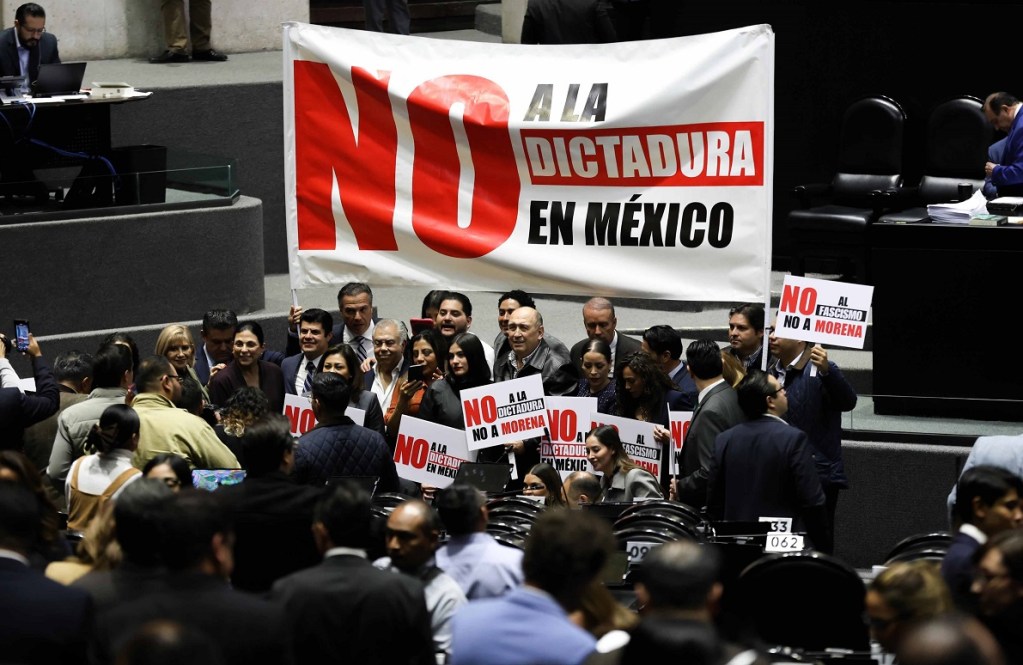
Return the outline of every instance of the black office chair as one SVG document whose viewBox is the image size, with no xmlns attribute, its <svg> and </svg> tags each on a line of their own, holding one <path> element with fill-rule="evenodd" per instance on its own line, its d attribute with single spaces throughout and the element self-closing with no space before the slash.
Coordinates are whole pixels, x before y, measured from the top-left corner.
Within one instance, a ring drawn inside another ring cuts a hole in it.
<svg viewBox="0 0 1023 665">
<path fill-rule="evenodd" d="M 865 587 L 854 568 L 835 558 L 816 551 L 766 555 L 748 566 L 740 575 L 737 587 L 738 612 L 751 624 L 765 644 L 815 651 L 828 649 L 869 650 L 868 627 L 864 620 Z"/>
<path fill-rule="evenodd" d="M 649 514 L 644 513 L 621 516 L 612 527 L 615 532 L 632 527 L 652 527 L 666 529 L 676 534 L 677 538 L 698 541 L 702 539 L 702 535 L 699 529 L 699 525 L 693 523 L 682 517 L 668 513 Z"/>
<path fill-rule="evenodd" d="M 940 561 L 943 557 L 952 541 L 954 535 L 949 532 L 942 531 L 917 534 L 912 535 L 902 540 L 891 549 L 885 558 L 884 565 L 888 566 L 897 562 L 906 562 L 921 559 L 926 559 Z"/>
<path fill-rule="evenodd" d="M 961 199 L 959 184 L 969 184 L 972 193 L 983 187 L 985 163 L 987 159 L 987 151 L 994 139 L 994 129 L 985 117 L 982 100 L 971 96 L 963 96 L 945 101 L 934 108 L 929 115 L 926 130 L 925 159 L 924 173 L 918 184 L 888 195 L 887 205 L 898 210 L 883 214 L 878 221 L 885 223 L 910 223 L 923 221 L 928 218 L 926 206 L 933 203 L 945 203 Z"/>
<path fill-rule="evenodd" d="M 665 499 L 653 499 L 636 503 L 622 511 L 619 516 L 620 517 L 636 514 L 648 514 L 662 512 L 676 514 L 691 521 L 693 523 L 701 523 L 705 521 L 699 510 L 687 504 Z"/>
<path fill-rule="evenodd" d="M 901 106 L 893 99 L 883 96 L 870 96 L 854 102 L 844 113 L 839 140 L 837 170 L 831 182 L 796 186 L 794 192 L 801 207 L 790 212 L 787 221 L 788 238 L 792 256 L 791 274 L 804 276 L 807 259 L 824 259 L 836 261 L 843 278 L 866 283 L 869 279 L 867 230 L 884 210 L 886 198 L 883 192 L 900 190 L 903 183 L 903 138 L 907 117 Z M 824 205 L 814 205 L 825 200 Z"/>
</svg>

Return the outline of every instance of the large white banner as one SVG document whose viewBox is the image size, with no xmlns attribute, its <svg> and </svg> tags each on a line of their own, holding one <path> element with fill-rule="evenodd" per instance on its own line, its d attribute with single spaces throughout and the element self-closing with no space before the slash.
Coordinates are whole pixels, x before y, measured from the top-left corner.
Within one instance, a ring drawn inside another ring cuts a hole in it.
<svg viewBox="0 0 1023 665">
<path fill-rule="evenodd" d="M 454 284 L 465 290 L 504 290 L 509 285 L 546 293 L 622 295 L 679 300 L 764 301 L 769 288 L 773 175 L 774 35 L 767 24 L 677 39 L 594 45 L 550 46 L 481 43 L 402 36 L 291 23 L 284 27 L 284 95 L 287 214 L 292 288 L 301 288 L 357 280 L 383 285 Z"/>
</svg>

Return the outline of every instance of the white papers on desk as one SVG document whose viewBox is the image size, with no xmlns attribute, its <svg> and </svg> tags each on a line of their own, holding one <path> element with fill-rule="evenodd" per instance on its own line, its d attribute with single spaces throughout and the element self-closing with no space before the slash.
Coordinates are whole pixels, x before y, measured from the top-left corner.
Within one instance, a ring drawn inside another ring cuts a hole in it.
<svg viewBox="0 0 1023 665">
<path fill-rule="evenodd" d="M 962 202 L 952 203 L 932 204 L 927 206 L 928 214 L 932 222 L 945 223 L 958 223 L 967 224 L 975 214 L 987 214 L 987 201 L 982 192 L 979 188 L 970 198 Z"/>
</svg>

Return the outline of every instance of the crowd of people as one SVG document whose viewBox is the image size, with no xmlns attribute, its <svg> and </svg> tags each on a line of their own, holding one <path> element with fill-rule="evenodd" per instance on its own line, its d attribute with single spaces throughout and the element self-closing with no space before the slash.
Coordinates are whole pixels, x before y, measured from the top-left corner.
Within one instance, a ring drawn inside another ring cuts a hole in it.
<svg viewBox="0 0 1023 665">
<path fill-rule="evenodd" d="M 729 311 L 727 346 L 702 338 L 686 344 L 670 324 L 652 326 L 636 339 L 618 331 L 614 304 L 596 297 L 582 305 L 584 338 L 570 347 L 548 333 L 532 296 L 518 289 L 497 297 L 500 332 L 492 345 L 472 333 L 473 304 L 463 293 L 431 290 L 410 322 L 376 317 L 370 285 L 352 282 L 339 289 L 337 312 L 294 306 L 280 325 L 290 331 L 284 352 L 267 348 L 263 328 L 224 309 L 204 314 L 198 344 L 186 325 L 166 326 L 149 356 L 125 333 L 111 333 L 94 353 L 61 353 L 51 369 L 34 337 L 27 346 L 37 390 L 24 394 L 7 356 L 17 351 L 0 342 L 0 573 L 4 578 L 4 611 L 21 619 L 0 624 L 0 652 L 31 662 L 123 662 L 150 649 L 214 649 L 225 663 L 262 657 L 290 661 L 521 663 L 640 662 L 628 658 L 694 648 L 710 663 L 726 662 L 754 645 L 730 643 L 712 630 L 720 564 L 693 552 L 662 545 L 636 591 L 640 613 L 623 609 L 597 579 L 614 544 L 609 527 L 579 506 L 666 498 L 685 503 L 711 520 L 754 521 L 763 516 L 788 517 L 816 551 L 831 552 L 838 491 L 848 486 L 842 463 L 840 413 L 854 408 L 857 394 L 821 346 L 776 337 L 760 304 L 741 304 Z M 531 375 L 540 377 L 546 396 L 595 396 L 599 412 L 652 423 L 662 450 L 660 478 L 635 463 L 615 427 L 595 426 L 584 438 L 590 468 L 564 477 L 540 455 L 540 439 L 527 439 L 480 450 L 480 461 L 506 462 L 513 451 L 517 471 L 507 489 L 535 498 L 545 509 L 520 550 L 501 544 L 487 531 L 487 496 L 459 483 L 442 490 L 399 478 L 393 456 L 402 419 L 413 417 L 465 430 L 459 394 L 466 389 Z M 956 617 L 965 635 L 988 634 L 1010 660 L 1018 656 L 1023 589 L 1021 473 L 981 458 L 969 464 L 953 504 L 957 535 L 942 568 L 917 562 L 907 573 L 895 564 L 872 582 L 864 601 L 878 642 L 892 653 L 924 623 Z M 671 604 L 673 566 L 697 566 L 703 577 L 685 612 L 660 611 Z M 307 396 L 317 424 L 296 440 L 282 411 L 285 394 Z M 210 492 L 194 489 L 193 470 L 245 469 L 244 481 Z M 354 476 L 373 478 L 377 494 L 405 495 L 404 502 L 382 518 L 367 492 L 345 480 Z M 672 460 L 669 411 L 693 412 L 680 455 Z M 57 620 L 39 621 L 58 604 Z M 917 604 L 902 596 L 928 593 Z"/>
</svg>

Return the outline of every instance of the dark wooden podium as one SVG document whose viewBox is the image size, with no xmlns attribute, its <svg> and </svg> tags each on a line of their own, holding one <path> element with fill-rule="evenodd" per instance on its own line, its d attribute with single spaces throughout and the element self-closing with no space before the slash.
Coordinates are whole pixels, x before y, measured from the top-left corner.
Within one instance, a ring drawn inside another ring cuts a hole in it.
<svg viewBox="0 0 1023 665">
<path fill-rule="evenodd" d="M 870 265 L 874 287 L 873 316 L 873 380 L 875 413 L 887 415 L 935 416 L 989 420 L 1023 421 L 1023 373 L 1020 368 L 1020 347 L 1023 340 L 1021 293 L 1023 289 L 1023 227 L 1011 225 L 991 228 L 954 224 L 874 224 L 870 230 Z"/>
</svg>

